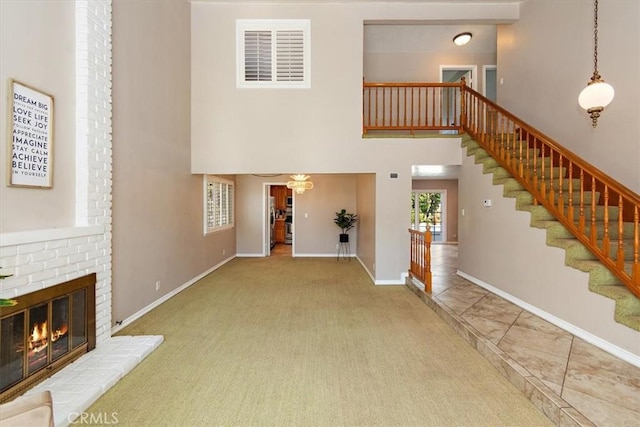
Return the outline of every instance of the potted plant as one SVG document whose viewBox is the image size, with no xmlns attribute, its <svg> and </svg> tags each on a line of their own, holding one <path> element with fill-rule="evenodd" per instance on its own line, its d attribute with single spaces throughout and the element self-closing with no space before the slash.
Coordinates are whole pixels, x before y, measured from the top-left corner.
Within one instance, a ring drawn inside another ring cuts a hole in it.
<svg viewBox="0 0 640 427">
<path fill-rule="evenodd" d="M 341 242 L 348 242 L 349 238 L 348 231 L 354 227 L 358 219 L 356 214 L 348 213 L 344 208 L 340 212 L 336 212 L 336 216 L 333 222 L 341 229 L 341 233 L 339 236 Z"/>
</svg>

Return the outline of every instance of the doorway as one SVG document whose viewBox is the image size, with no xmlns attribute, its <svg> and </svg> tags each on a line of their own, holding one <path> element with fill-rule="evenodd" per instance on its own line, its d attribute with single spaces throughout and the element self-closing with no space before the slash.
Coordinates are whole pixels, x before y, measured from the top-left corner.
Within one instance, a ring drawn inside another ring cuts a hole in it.
<svg viewBox="0 0 640 427">
<path fill-rule="evenodd" d="M 483 90 L 482 94 L 490 100 L 497 103 L 497 65 L 483 65 Z"/>
<path fill-rule="evenodd" d="M 293 256 L 293 241 L 291 231 L 293 227 L 293 196 L 291 190 L 286 187 L 286 183 L 278 182 L 272 182 L 270 183 L 264 183 L 264 191 L 263 240 L 264 256 L 268 257 L 273 256 Z"/>
<path fill-rule="evenodd" d="M 446 190 L 439 190 L 419 191 L 420 190 L 411 192 L 411 228 L 423 232 L 429 229 L 432 234 L 432 242 L 447 242 L 446 227 Z"/>
<path fill-rule="evenodd" d="M 464 76 L 466 84 L 469 88 L 475 89 L 475 77 L 477 74 L 477 65 L 440 65 L 440 83 L 459 83 Z M 442 113 L 451 118 L 459 118 L 461 115 L 461 104 L 458 99 L 460 95 L 459 90 L 447 90 L 445 93 L 445 97 L 449 97 L 444 104 L 449 106 L 447 111 Z M 455 123 L 446 123 L 449 125 L 455 125 Z"/>
<path fill-rule="evenodd" d="M 455 83 L 460 82 L 461 78 L 464 77 L 468 86 L 473 89 L 475 89 L 475 77 L 477 74 L 477 65 L 440 65 L 440 83 Z"/>
</svg>

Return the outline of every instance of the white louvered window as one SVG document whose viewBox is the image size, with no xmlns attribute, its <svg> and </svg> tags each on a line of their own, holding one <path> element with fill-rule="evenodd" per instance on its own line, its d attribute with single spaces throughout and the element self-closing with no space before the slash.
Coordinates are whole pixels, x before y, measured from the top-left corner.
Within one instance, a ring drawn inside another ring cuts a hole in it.
<svg viewBox="0 0 640 427">
<path fill-rule="evenodd" d="M 206 234 L 234 226 L 234 187 L 233 182 L 212 176 L 204 176 L 205 204 L 205 215 L 204 233 Z"/>
<path fill-rule="evenodd" d="M 237 87 L 242 88 L 258 87 L 289 88 L 310 88 L 310 82 L 309 66 L 310 60 L 310 20 L 236 20 L 237 34 Z"/>
</svg>

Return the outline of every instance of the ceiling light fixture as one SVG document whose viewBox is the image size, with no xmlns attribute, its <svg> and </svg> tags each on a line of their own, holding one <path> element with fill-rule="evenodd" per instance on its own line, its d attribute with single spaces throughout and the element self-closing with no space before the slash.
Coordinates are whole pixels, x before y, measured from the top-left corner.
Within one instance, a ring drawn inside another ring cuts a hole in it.
<svg viewBox="0 0 640 427">
<path fill-rule="evenodd" d="M 466 44 L 470 41 L 472 37 L 472 33 L 468 32 L 462 32 L 464 33 L 457 34 L 453 39 L 454 44 L 461 46 Z"/>
<path fill-rule="evenodd" d="M 303 174 L 297 174 L 295 175 L 291 175 L 292 181 L 288 181 L 286 185 L 288 189 L 291 189 L 297 193 L 295 194 L 301 194 L 305 192 L 305 190 L 309 190 L 313 188 L 313 183 L 310 181 L 306 181 L 311 177 Z"/>
<path fill-rule="evenodd" d="M 594 72 L 586 88 L 583 89 L 579 95 L 578 101 L 580 106 L 588 112 L 592 120 L 592 127 L 596 128 L 598 118 L 600 117 L 600 113 L 607 107 L 614 97 L 614 88 L 609 84 L 604 82 L 598 72 L 598 58 L 597 54 L 598 42 L 598 0 L 594 0 Z"/>
</svg>

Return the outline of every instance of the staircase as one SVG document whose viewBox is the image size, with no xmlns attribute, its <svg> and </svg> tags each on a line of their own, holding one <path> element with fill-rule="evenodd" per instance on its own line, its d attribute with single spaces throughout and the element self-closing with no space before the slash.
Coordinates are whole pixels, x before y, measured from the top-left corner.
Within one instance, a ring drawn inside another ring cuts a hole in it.
<svg viewBox="0 0 640 427">
<path fill-rule="evenodd" d="M 546 229 L 546 239 L 547 245 L 565 249 L 565 265 L 589 274 L 589 290 L 593 292 L 615 300 L 615 321 L 637 331 L 640 331 L 640 300 L 585 246 L 569 231 L 543 206 L 534 202 L 534 197 L 474 139 L 467 133 L 462 136 L 462 147 L 466 148 L 467 156 L 474 156 L 475 164 L 482 164 L 484 174 L 493 174 L 493 184 L 503 186 L 503 196 L 516 199 L 516 209 L 529 212 L 531 216 L 531 227 Z M 595 222 L 598 242 L 603 240 L 605 215 L 615 218 L 618 214 L 616 206 L 595 206 Z M 560 176 L 561 178 L 563 191 L 568 192 L 569 182 L 564 169 L 554 168 L 553 183 L 546 177 L 548 188 L 560 189 Z M 633 243 L 630 239 L 624 241 L 625 252 L 625 261 L 631 261 Z M 537 149 L 533 154 L 541 164 L 550 164 L 549 158 L 541 156 Z M 624 223 L 623 227 L 624 235 L 632 235 L 634 223 Z M 609 229 L 608 233 L 610 238 L 617 242 L 618 229 Z M 600 193 L 586 193 L 583 198 L 596 197 L 596 205 L 600 197 Z M 612 257 L 618 249 L 617 245 L 611 244 Z M 591 224 L 591 212 L 585 212 L 586 220 Z M 578 180 L 574 180 L 572 187 L 577 189 Z M 591 199 L 584 202 L 591 203 Z"/>
</svg>

